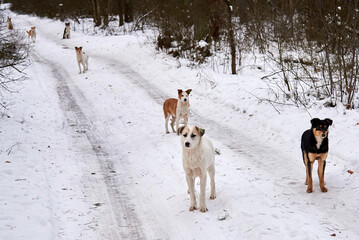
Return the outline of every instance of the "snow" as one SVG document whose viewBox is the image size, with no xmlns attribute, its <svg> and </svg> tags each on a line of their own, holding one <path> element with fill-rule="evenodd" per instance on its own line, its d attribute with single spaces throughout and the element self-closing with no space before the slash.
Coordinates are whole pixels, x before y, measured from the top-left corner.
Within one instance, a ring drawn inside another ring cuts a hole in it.
<svg viewBox="0 0 359 240">
<path fill-rule="evenodd" d="M 268 74 L 260 61 L 243 69 L 235 76 L 212 71 L 209 67 L 190 68 L 184 59 L 177 60 L 155 50 L 148 33 L 137 32 L 119 36 L 85 35 L 79 28 L 71 33 L 71 39 L 61 40 L 64 24 L 58 21 L 8 12 L 16 28 L 24 30 L 36 25 L 37 37 L 31 53 L 32 64 L 27 69 L 28 78 L 15 94 L 5 93 L 15 102 L 0 120 L 0 192 L 0 239 L 238 239 L 329 239 L 335 233 L 334 239 L 358 239 L 359 189 L 358 165 L 359 114 L 357 110 L 347 110 L 342 106 L 326 109 L 320 102 L 307 109 L 286 105 L 273 105 L 260 99 L 266 98 L 270 92 L 262 77 Z M 181 160 L 180 138 L 175 134 L 165 134 L 162 104 L 167 97 L 175 97 L 178 88 L 193 89 L 190 97 L 191 109 L 189 124 L 201 126 L 222 155 L 216 155 L 216 178 L 217 198 L 213 200 L 206 199 L 208 213 L 188 211 L 190 202 Z M 300 152 L 300 135 L 309 128 L 311 117 L 330 118 L 335 122 L 330 128 L 330 147 L 325 176 L 328 193 L 321 193 L 315 168 L 313 172 L 314 193 L 308 194 L 304 185 L 305 171 Z M 89 58 L 89 71 L 79 75 L 74 46 L 82 46 Z"/>
</svg>

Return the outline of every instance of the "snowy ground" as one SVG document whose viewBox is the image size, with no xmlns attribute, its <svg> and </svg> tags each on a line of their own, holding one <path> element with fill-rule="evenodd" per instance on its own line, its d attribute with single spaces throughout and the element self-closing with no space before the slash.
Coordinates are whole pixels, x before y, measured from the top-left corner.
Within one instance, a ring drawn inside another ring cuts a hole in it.
<svg viewBox="0 0 359 240">
<path fill-rule="evenodd" d="M 0 239 L 72 239 L 314 239 L 359 239 L 359 149 L 359 111 L 347 111 L 343 107 L 323 108 L 319 102 L 308 110 L 313 117 L 330 118 L 335 122 L 330 131 L 330 148 L 326 171 L 327 194 L 320 192 L 318 180 L 314 170 L 314 193 L 308 194 L 304 185 L 305 171 L 300 152 L 300 137 L 303 131 L 309 128 L 311 118 L 306 109 L 282 105 L 276 106 L 281 115 L 268 103 L 259 101 L 256 97 L 265 98 L 268 94 L 265 83 L 260 79 L 266 72 L 255 67 L 246 67 L 236 76 L 215 73 L 206 68 L 190 69 L 185 64 L 156 51 L 145 35 L 141 33 L 119 36 L 86 36 L 80 31 L 71 33 L 71 39 L 62 41 L 63 23 L 51 20 L 9 13 L 12 17 L 15 28 L 24 30 L 36 25 L 37 39 L 31 53 L 32 65 L 27 69 L 28 79 L 12 97 L 16 102 L 0 121 Z M 208 213 L 189 212 L 189 197 L 181 161 L 180 138 L 174 134 L 165 134 L 162 104 L 167 97 L 176 97 L 177 88 L 192 88 L 190 124 L 206 128 L 206 135 L 222 153 L 216 157 L 216 173 L 217 199 L 207 201 Z M 90 56 L 88 73 L 78 74 L 74 46 L 83 46 L 85 52 Z M 213 89 L 210 82 L 217 83 Z"/>
</svg>

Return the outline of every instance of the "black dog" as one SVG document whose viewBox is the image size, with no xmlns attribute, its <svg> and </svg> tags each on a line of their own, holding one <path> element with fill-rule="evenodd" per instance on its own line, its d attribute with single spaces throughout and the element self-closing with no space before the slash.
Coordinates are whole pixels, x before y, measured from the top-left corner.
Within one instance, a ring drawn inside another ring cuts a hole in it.
<svg viewBox="0 0 359 240">
<path fill-rule="evenodd" d="M 318 174 L 320 186 L 322 192 L 327 192 L 327 188 L 325 187 L 324 174 L 329 147 L 328 144 L 328 129 L 330 125 L 334 122 L 328 118 L 321 120 L 317 118 L 313 118 L 311 121 L 312 127 L 304 132 L 301 139 L 301 146 L 303 158 L 303 161 L 306 167 L 306 176 L 307 192 L 310 193 L 313 191 L 312 174 L 312 170 L 314 161 L 318 159 Z"/>
</svg>

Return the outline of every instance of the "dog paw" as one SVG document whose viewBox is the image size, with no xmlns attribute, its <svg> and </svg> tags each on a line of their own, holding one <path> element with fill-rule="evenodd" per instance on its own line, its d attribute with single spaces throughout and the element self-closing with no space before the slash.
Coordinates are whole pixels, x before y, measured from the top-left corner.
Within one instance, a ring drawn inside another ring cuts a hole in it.
<svg viewBox="0 0 359 240">
<path fill-rule="evenodd" d="M 166 131 L 166 134 L 169 134 L 169 131 Z"/>
<path fill-rule="evenodd" d="M 216 198 L 216 194 L 211 194 L 210 199 L 212 200 Z"/>
<path fill-rule="evenodd" d="M 328 189 L 324 187 L 322 188 L 321 189 L 322 192 L 327 192 L 328 190 Z"/>
<path fill-rule="evenodd" d="M 206 207 L 200 207 L 200 211 L 203 212 L 203 213 L 208 211 L 208 208 Z"/>
<path fill-rule="evenodd" d="M 189 209 L 189 211 L 193 211 L 197 209 L 195 206 L 191 206 Z"/>
<path fill-rule="evenodd" d="M 314 191 L 311 189 L 307 189 L 307 193 L 312 193 Z"/>
</svg>

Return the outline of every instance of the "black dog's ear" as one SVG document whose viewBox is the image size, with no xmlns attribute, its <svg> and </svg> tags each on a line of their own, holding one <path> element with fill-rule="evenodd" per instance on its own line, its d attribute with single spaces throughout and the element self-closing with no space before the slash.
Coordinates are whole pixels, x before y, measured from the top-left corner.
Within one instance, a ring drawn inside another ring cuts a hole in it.
<svg viewBox="0 0 359 240">
<path fill-rule="evenodd" d="M 331 119 L 327 118 L 323 121 L 327 122 L 329 125 L 332 125 L 333 121 Z"/>
<path fill-rule="evenodd" d="M 185 126 L 181 126 L 181 127 L 177 129 L 177 135 L 178 135 L 182 134 L 183 130 L 184 130 Z"/>
<path fill-rule="evenodd" d="M 314 118 L 310 121 L 312 125 L 319 125 L 320 123 L 320 119 L 316 118 Z"/>
</svg>

